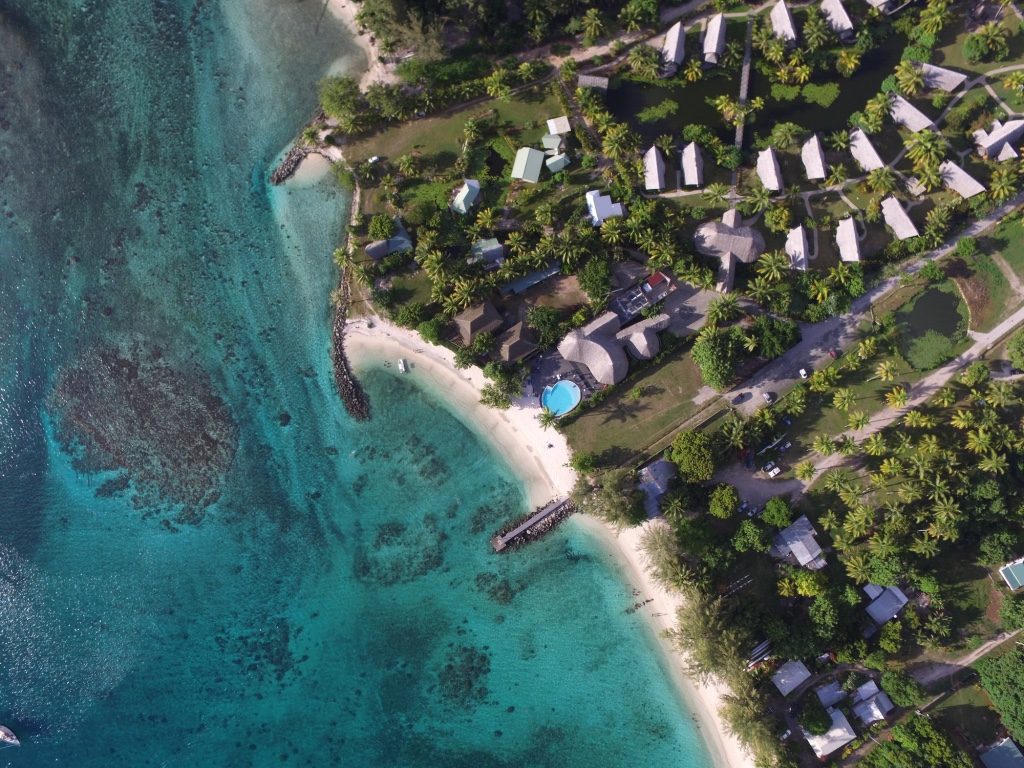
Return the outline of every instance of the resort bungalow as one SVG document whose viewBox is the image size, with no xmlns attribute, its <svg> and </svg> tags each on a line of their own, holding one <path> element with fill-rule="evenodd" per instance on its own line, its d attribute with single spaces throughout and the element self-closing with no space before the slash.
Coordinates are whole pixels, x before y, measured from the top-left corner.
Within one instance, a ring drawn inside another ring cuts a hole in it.
<svg viewBox="0 0 1024 768">
<path fill-rule="evenodd" d="M 570 163 L 568 155 L 564 153 L 559 153 L 546 158 L 545 163 L 546 166 L 551 173 L 557 173 L 565 169 Z"/>
<path fill-rule="evenodd" d="M 894 94 L 890 103 L 890 115 L 896 123 L 915 133 L 933 126 L 933 121 L 904 98 L 898 94 Z"/>
<path fill-rule="evenodd" d="M 897 616 L 909 600 L 899 587 L 891 586 L 885 588 L 869 583 L 863 590 L 873 601 L 867 606 L 866 611 L 872 620 L 880 627 Z"/>
<path fill-rule="evenodd" d="M 590 75 L 579 75 L 577 82 L 578 88 L 590 88 L 603 91 L 607 91 L 609 87 L 609 78 L 600 76 Z"/>
<path fill-rule="evenodd" d="M 540 178 L 541 171 L 544 165 L 545 156 L 542 151 L 529 147 L 522 147 L 517 152 L 514 161 L 511 178 L 525 181 L 529 183 L 537 183 Z"/>
<path fill-rule="evenodd" d="M 816 132 L 801 146 L 801 159 L 804 166 L 807 179 L 812 181 L 823 180 L 827 177 L 827 167 L 823 147 L 819 137 Z"/>
<path fill-rule="evenodd" d="M 769 16 L 774 35 L 788 44 L 796 42 L 797 34 L 795 24 L 792 16 L 784 0 L 779 0 L 777 4 L 773 6 Z"/>
<path fill-rule="evenodd" d="M 499 329 L 503 324 L 501 316 L 493 305 L 486 301 L 478 305 L 468 308 L 454 317 L 454 322 L 459 332 L 461 340 L 464 346 L 469 346 L 478 334 L 486 332 L 493 332 Z"/>
<path fill-rule="evenodd" d="M 979 756 L 982 763 L 986 768 L 1024 768 L 1024 755 L 1013 740 L 1007 737 L 991 746 Z"/>
<path fill-rule="evenodd" d="M 779 559 L 792 559 L 798 565 L 813 570 L 819 570 L 826 565 L 822 550 L 816 539 L 817 532 L 804 514 L 791 525 L 779 532 L 774 541 L 770 554 Z"/>
<path fill-rule="evenodd" d="M 923 75 L 925 88 L 932 90 L 942 90 L 948 92 L 952 92 L 962 85 L 967 79 L 967 75 L 945 68 L 922 62 L 920 69 Z"/>
<path fill-rule="evenodd" d="M 505 262 L 505 247 L 495 238 L 476 240 L 471 246 L 471 255 L 467 259 L 468 265 L 480 264 L 486 271 L 497 269 Z"/>
<path fill-rule="evenodd" d="M 760 232 L 751 227 L 744 226 L 736 209 L 730 209 L 723 216 L 721 221 L 712 221 L 701 224 L 697 229 L 694 236 L 695 249 L 703 255 L 720 259 L 718 290 L 726 291 L 731 288 L 737 261 L 749 264 L 754 262 L 765 250 L 765 241 Z"/>
<path fill-rule="evenodd" d="M 855 739 L 856 734 L 846 717 L 840 709 L 834 709 L 830 714 L 832 721 L 831 727 L 825 734 L 815 735 L 804 732 L 805 738 L 817 757 L 823 759 L 841 748 Z"/>
<path fill-rule="evenodd" d="M 868 4 L 877 10 L 882 13 L 889 13 L 891 3 L 890 0 L 866 0 Z"/>
<path fill-rule="evenodd" d="M 791 268 L 806 271 L 808 267 L 808 256 L 809 248 L 806 230 L 803 225 L 799 225 L 789 231 L 784 247 L 785 253 L 789 256 Z"/>
<path fill-rule="evenodd" d="M 799 660 L 790 660 L 781 666 L 772 677 L 772 681 L 782 696 L 787 696 L 812 676 L 804 663 Z"/>
<path fill-rule="evenodd" d="M 665 187 L 665 162 L 661 152 L 656 146 L 652 145 L 645 154 L 643 159 L 644 165 L 645 190 L 649 191 L 662 191 Z"/>
<path fill-rule="evenodd" d="M 863 130 L 856 128 L 850 132 L 850 152 L 856 162 L 866 173 L 885 166 L 880 157 Z"/>
<path fill-rule="evenodd" d="M 725 19 L 721 12 L 709 18 L 706 24 L 703 45 L 703 53 L 704 63 L 709 66 L 718 64 L 719 59 L 724 51 L 726 30 Z"/>
<path fill-rule="evenodd" d="M 985 192 L 985 187 L 954 162 L 946 160 L 938 166 L 943 184 L 949 189 L 956 192 L 963 198 L 967 199 Z"/>
<path fill-rule="evenodd" d="M 659 458 L 642 468 L 639 473 L 639 488 L 644 494 L 645 511 L 648 518 L 655 518 L 659 513 L 659 501 L 670 488 L 672 483 L 678 475 L 675 464 L 664 458 Z"/>
<path fill-rule="evenodd" d="M 563 135 L 571 133 L 571 128 L 568 116 L 563 115 L 558 117 L 549 119 L 546 121 L 547 125 L 547 130 L 549 134 L 558 135 Z"/>
<path fill-rule="evenodd" d="M 881 207 L 884 220 L 899 240 L 903 240 L 918 236 L 919 232 L 897 199 L 893 195 L 882 200 Z"/>
<path fill-rule="evenodd" d="M 511 363 L 517 362 L 537 352 L 540 348 L 533 342 L 529 328 L 521 321 L 502 333 L 497 339 L 497 348 L 500 359 L 504 362 Z"/>
<path fill-rule="evenodd" d="M 835 706 L 846 698 L 846 693 L 838 681 L 833 681 L 815 688 L 815 693 L 823 707 L 827 708 Z"/>
<path fill-rule="evenodd" d="M 893 703 L 885 692 L 881 690 L 874 681 L 868 681 L 854 691 L 851 702 L 854 716 L 866 727 L 875 722 L 882 721 L 895 708 Z"/>
<path fill-rule="evenodd" d="M 773 148 L 769 147 L 758 154 L 756 165 L 756 169 L 758 176 L 765 188 L 771 191 L 778 192 L 782 191 L 783 186 L 777 154 Z"/>
<path fill-rule="evenodd" d="M 627 375 L 629 364 L 626 350 L 638 359 L 651 359 L 661 350 L 658 332 L 667 328 L 670 318 L 664 313 L 621 329 L 621 319 L 615 312 L 607 311 L 588 324 L 569 333 L 558 345 L 558 352 L 565 360 L 585 365 L 598 383 L 609 385 L 617 383 Z"/>
<path fill-rule="evenodd" d="M 820 7 L 823 15 L 829 25 L 838 36 L 842 42 L 850 42 L 855 38 L 853 24 L 842 3 L 841 0 L 822 0 Z"/>
<path fill-rule="evenodd" d="M 1017 157 L 1017 153 L 1011 143 L 1018 141 L 1024 133 L 1024 120 L 1018 119 L 1003 123 L 998 120 L 994 121 L 990 132 L 980 128 L 973 135 L 976 144 L 980 155 L 985 159 L 1002 161 Z"/>
<path fill-rule="evenodd" d="M 464 179 L 464 183 L 456 193 L 451 206 L 453 212 L 463 215 L 467 214 L 475 203 L 480 193 L 480 185 L 477 180 L 469 179 Z"/>
<path fill-rule="evenodd" d="M 1007 564 L 1000 568 L 999 573 L 1011 591 L 1014 591 L 1024 586 L 1024 558 L 1022 558 Z"/>
<path fill-rule="evenodd" d="M 677 73 L 685 55 L 685 33 L 681 21 L 677 21 L 666 33 L 661 50 L 662 64 L 661 74 L 665 77 L 671 77 Z"/>
<path fill-rule="evenodd" d="M 600 226 L 606 219 L 620 217 L 625 216 L 624 206 L 620 203 L 614 203 L 609 195 L 603 195 L 597 190 L 590 190 L 585 195 L 587 207 L 589 212 L 592 223 L 596 226 Z"/>
<path fill-rule="evenodd" d="M 852 217 L 846 217 L 838 222 L 836 233 L 836 240 L 840 255 L 841 260 L 845 262 L 860 262 L 860 257 L 859 242 L 855 223 Z"/>
<path fill-rule="evenodd" d="M 377 261 L 391 254 L 406 251 L 413 249 L 413 244 L 409 234 L 400 218 L 394 217 L 396 228 L 395 232 L 390 239 L 375 241 L 367 244 L 364 249 L 366 255 Z"/>
<path fill-rule="evenodd" d="M 541 143 L 545 153 L 549 156 L 556 155 L 562 152 L 563 139 L 561 135 L 548 133 L 542 136 Z"/>
<path fill-rule="evenodd" d="M 699 187 L 703 185 L 703 161 L 701 149 L 695 142 L 691 142 L 683 148 L 681 155 L 681 167 L 683 174 L 684 186 L 692 186 Z"/>
</svg>

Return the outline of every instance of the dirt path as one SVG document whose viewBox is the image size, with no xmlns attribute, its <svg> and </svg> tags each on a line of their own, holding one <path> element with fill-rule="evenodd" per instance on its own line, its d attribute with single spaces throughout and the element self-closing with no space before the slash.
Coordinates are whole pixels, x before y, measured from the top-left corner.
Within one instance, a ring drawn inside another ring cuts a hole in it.
<svg viewBox="0 0 1024 768">
<path fill-rule="evenodd" d="M 909 674 L 922 685 L 926 687 L 942 680 L 962 670 L 998 646 L 1020 634 L 1024 630 L 1018 629 L 1011 632 L 1002 632 L 972 651 L 958 658 L 948 661 L 938 661 L 926 663 L 909 670 Z"/>
<path fill-rule="evenodd" d="M 1024 297 L 1024 286 L 1017 275 L 1000 253 L 992 253 L 991 258 L 998 267 L 1008 282 L 1013 291 L 1020 297 Z"/>
</svg>

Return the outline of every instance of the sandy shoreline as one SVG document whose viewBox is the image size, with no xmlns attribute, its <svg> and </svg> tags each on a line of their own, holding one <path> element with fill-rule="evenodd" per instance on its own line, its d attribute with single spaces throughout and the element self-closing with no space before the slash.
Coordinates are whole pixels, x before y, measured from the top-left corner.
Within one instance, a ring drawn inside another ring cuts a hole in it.
<svg viewBox="0 0 1024 768">
<path fill-rule="evenodd" d="M 570 491 L 576 474 L 566 466 L 571 454 L 564 436 L 554 430 L 543 430 L 536 418 L 540 410 L 535 398 L 525 400 L 504 413 L 479 404 L 479 391 L 485 381 L 480 369 L 456 370 L 451 351 L 425 342 L 417 334 L 376 318 L 351 319 L 346 326 L 346 351 L 355 370 L 386 360 L 395 365 L 400 357 L 410 362 L 409 376 L 439 393 L 456 417 L 475 428 L 515 470 L 526 486 L 531 505 L 538 505 Z M 682 597 L 670 593 L 651 580 L 639 545 L 642 527 L 618 531 L 599 521 L 580 515 L 572 519 L 599 539 L 630 581 L 653 601 L 644 611 L 658 635 L 671 628 Z M 683 673 L 680 657 L 665 639 L 659 639 L 685 702 L 696 717 L 706 744 L 718 768 L 754 768 L 754 763 L 738 741 L 727 734 L 718 712 L 722 695 L 728 691 L 721 685 L 699 685 Z"/>
<path fill-rule="evenodd" d="M 367 68 L 360 78 L 360 87 L 365 90 L 371 84 L 377 82 L 389 83 L 395 82 L 397 78 L 392 68 L 381 61 L 381 54 L 378 46 L 368 33 L 360 33 L 360 28 L 356 20 L 356 16 L 359 10 L 359 5 L 352 0 L 327 0 L 327 8 L 332 15 L 339 20 L 351 31 L 354 41 L 363 51 L 367 60 Z"/>
</svg>

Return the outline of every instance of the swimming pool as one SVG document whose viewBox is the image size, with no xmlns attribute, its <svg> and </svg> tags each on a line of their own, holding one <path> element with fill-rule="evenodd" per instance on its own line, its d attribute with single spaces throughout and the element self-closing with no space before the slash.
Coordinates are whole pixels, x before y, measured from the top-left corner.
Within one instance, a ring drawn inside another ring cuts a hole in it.
<svg viewBox="0 0 1024 768">
<path fill-rule="evenodd" d="M 560 416 L 573 410 L 581 401 L 582 395 L 578 385 L 568 380 L 561 380 L 552 386 L 545 387 L 541 396 L 541 405 L 556 416 Z"/>
</svg>

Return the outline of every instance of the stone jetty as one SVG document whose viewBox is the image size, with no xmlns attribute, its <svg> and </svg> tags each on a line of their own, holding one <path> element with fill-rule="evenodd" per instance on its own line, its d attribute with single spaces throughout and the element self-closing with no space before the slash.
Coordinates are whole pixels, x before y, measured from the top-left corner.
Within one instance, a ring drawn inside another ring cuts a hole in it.
<svg viewBox="0 0 1024 768">
<path fill-rule="evenodd" d="M 563 498 L 554 500 L 517 521 L 509 524 L 499 531 L 490 541 L 495 552 L 500 552 L 517 548 L 542 537 L 575 511 L 575 507 L 569 498 Z"/>
<path fill-rule="evenodd" d="M 342 276 L 340 288 L 341 292 L 340 298 L 335 304 L 332 332 L 332 357 L 335 385 L 348 413 L 355 419 L 361 421 L 368 420 L 370 416 L 370 408 L 368 399 L 359 382 L 352 372 L 344 347 L 344 339 L 347 314 L 350 302 L 350 282 L 347 269 Z"/>
</svg>

